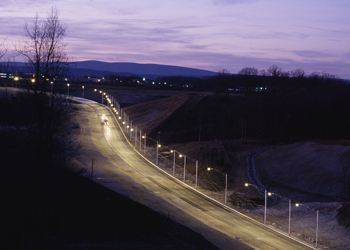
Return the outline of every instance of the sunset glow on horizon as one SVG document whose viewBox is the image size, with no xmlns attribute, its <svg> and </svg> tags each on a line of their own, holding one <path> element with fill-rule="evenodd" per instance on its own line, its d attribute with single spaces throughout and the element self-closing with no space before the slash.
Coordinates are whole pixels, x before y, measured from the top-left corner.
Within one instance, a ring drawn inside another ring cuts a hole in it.
<svg viewBox="0 0 350 250">
<path fill-rule="evenodd" d="M 304 69 L 307 74 L 314 72 L 326 72 L 350 80 L 350 19 L 349 14 L 350 2 L 346 0 L 331 1 L 327 0 L 288 1 L 258 0 L 194 0 L 190 1 L 180 0 L 169 1 L 149 0 L 111 1 L 113 0 L 95 1 L 77 0 L 73 1 L 61 0 L 50 1 L 44 0 L 7 1 L 0 3 L 2 25 L 0 35 L 0 42 L 4 41 L 11 52 L 15 44 L 24 39 L 24 24 L 31 21 L 37 13 L 44 20 L 52 7 L 56 7 L 60 13 L 60 21 L 68 26 L 65 39 L 68 56 L 74 61 L 93 60 L 108 62 L 128 62 L 172 65 L 209 70 L 216 72 L 226 68 L 230 73 L 236 73 L 244 67 L 255 67 L 261 70 L 276 64 L 284 70 Z"/>
</svg>

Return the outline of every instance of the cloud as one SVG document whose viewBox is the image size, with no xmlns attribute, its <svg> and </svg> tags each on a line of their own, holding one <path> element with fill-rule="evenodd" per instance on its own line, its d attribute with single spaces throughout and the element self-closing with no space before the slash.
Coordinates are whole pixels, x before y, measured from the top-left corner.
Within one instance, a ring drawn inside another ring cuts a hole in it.
<svg viewBox="0 0 350 250">
<path fill-rule="evenodd" d="M 211 0 L 212 3 L 218 5 L 226 5 L 241 4 L 245 4 L 257 2 L 260 0 Z"/>
<path fill-rule="evenodd" d="M 323 59 L 330 56 L 330 55 L 319 51 L 305 50 L 302 50 L 298 51 L 291 51 L 296 55 L 305 58 L 313 58 L 311 59 L 319 58 Z"/>
</svg>

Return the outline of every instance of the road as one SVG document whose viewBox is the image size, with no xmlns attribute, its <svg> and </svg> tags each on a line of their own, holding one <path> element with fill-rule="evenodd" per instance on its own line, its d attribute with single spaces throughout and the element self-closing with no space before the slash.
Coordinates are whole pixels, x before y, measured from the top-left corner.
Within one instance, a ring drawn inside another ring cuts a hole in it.
<svg viewBox="0 0 350 250">
<path fill-rule="evenodd" d="M 76 158 L 81 166 L 90 171 L 92 164 L 94 171 L 94 180 L 109 188 L 168 216 L 174 220 L 188 227 L 201 234 L 215 245 L 222 249 L 281 249 L 285 250 L 310 249 L 310 247 L 301 244 L 237 213 L 222 206 L 192 189 L 175 180 L 156 168 L 132 149 L 126 140 L 111 112 L 105 107 L 99 104 L 91 102 L 86 104 L 77 104 L 78 110 L 73 122 L 79 123 L 80 129 L 74 133 L 82 147 Z M 109 122 L 108 126 L 103 125 L 101 118 L 103 114 L 108 117 Z"/>
</svg>

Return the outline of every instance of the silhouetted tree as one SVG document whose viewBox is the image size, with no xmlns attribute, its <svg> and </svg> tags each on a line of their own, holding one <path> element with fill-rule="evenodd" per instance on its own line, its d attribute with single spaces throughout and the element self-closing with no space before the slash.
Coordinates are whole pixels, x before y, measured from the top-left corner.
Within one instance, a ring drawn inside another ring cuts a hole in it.
<svg viewBox="0 0 350 250">
<path fill-rule="evenodd" d="M 244 79 L 245 87 L 245 95 L 247 96 L 248 94 L 251 90 L 252 84 L 256 81 L 256 77 L 259 73 L 258 69 L 253 67 L 245 67 L 240 70 L 238 74 L 242 75 Z"/>
<path fill-rule="evenodd" d="M 230 80 L 230 75 L 228 70 L 224 69 L 223 70 L 218 72 L 218 73 L 215 77 L 215 91 L 218 96 L 219 94 L 219 96 L 224 94 L 227 93 L 228 87 Z"/>
<path fill-rule="evenodd" d="M 66 30 L 66 26 L 62 24 L 59 19 L 59 13 L 56 8 L 52 8 L 46 20 L 40 20 L 38 13 L 30 24 L 26 23 L 24 29 L 27 37 L 20 46 L 16 46 L 16 51 L 20 56 L 24 57 L 31 72 L 35 72 L 35 84 L 30 85 L 35 93 L 40 89 L 44 95 L 46 93 L 48 81 L 47 80 L 50 75 L 55 76 L 63 75 L 68 71 L 69 65 L 69 59 L 65 51 L 65 47 L 64 38 Z"/>
<path fill-rule="evenodd" d="M 27 85 L 34 93 L 28 92 L 18 97 L 18 105 L 12 105 L 12 112 L 17 115 L 11 116 L 11 125 L 15 126 L 21 137 L 23 152 L 26 152 L 26 164 L 20 167 L 26 174 L 26 182 L 22 182 L 28 193 L 28 197 L 32 203 L 31 217 L 33 229 L 31 233 L 33 242 L 30 249 L 41 249 L 42 245 L 47 234 L 56 235 L 58 219 L 56 215 L 57 195 L 56 191 L 60 184 L 59 180 L 58 159 L 62 159 L 68 147 L 72 146 L 67 125 L 71 114 L 70 107 L 61 96 L 55 94 L 55 91 L 51 94 L 47 93 L 51 88 L 48 80 L 50 76 L 54 77 L 64 75 L 68 68 L 68 58 L 64 50 L 65 46 L 63 40 L 66 29 L 60 22 L 57 9 L 52 8 L 46 20 L 42 21 L 36 16 L 31 24 L 25 23 L 25 30 L 27 38 L 21 45 L 16 47 L 16 51 L 27 60 L 28 67 L 35 73 L 35 83 Z M 59 83 L 55 82 L 54 87 Z"/>
<path fill-rule="evenodd" d="M 305 71 L 301 69 L 295 69 L 297 70 L 292 70 L 290 73 L 291 77 L 297 78 L 301 78 L 305 77 Z"/>
</svg>

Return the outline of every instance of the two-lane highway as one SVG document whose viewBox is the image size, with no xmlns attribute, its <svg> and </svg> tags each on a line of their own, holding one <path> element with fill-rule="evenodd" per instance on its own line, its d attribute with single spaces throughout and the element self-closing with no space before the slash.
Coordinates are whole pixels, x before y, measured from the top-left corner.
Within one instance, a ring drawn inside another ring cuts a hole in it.
<svg viewBox="0 0 350 250">
<path fill-rule="evenodd" d="M 75 118 L 83 130 L 77 135 L 82 145 L 82 149 L 78 159 L 83 165 L 89 166 L 92 158 L 94 162 L 94 172 L 95 180 L 111 189 L 123 194 L 162 213 L 200 233 L 215 245 L 223 249 L 281 249 L 285 250 L 306 249 L 310 248 L 295 241 L 241 215 L 220 205 L 209 198 L 202 195 L 195 190 L 170 177 L 141 156 L 129 145 L 121 131 L 112 113 L 105 106 L 95 103 L 77 105 L 79 109 Z M 109 125 L 103 125 L 102 114 L 108 118 Z"/>
</svg>

